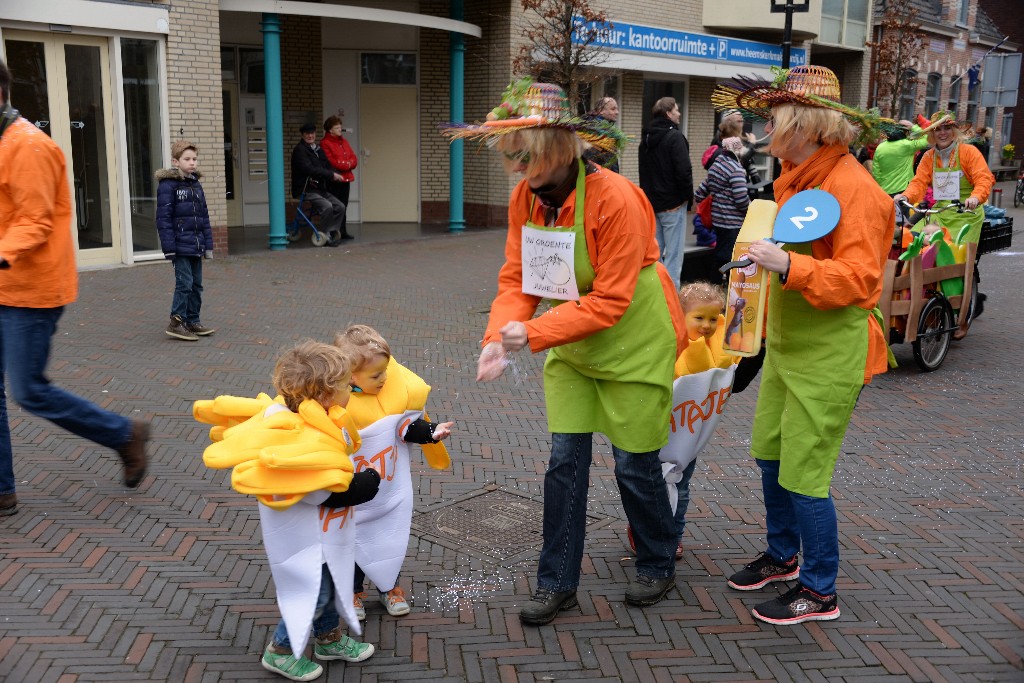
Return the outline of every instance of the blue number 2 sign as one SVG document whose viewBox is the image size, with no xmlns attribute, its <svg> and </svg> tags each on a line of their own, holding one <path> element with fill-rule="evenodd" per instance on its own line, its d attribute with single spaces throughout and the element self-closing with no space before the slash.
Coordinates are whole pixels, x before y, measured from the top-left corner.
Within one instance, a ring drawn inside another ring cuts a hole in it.
<svg viewBox="0 0 1024 683">
<path fill-rule="evenodd" d="M 789 199 L 778 212 L 773 229 L 773 240 L 782 243 L 806 243 L 820 238 L 831 232 L 837 226 L 840 216 L 840 206 L 835 197 L 826 191 L 815 189 L 801 191 Z"/>
</svg>

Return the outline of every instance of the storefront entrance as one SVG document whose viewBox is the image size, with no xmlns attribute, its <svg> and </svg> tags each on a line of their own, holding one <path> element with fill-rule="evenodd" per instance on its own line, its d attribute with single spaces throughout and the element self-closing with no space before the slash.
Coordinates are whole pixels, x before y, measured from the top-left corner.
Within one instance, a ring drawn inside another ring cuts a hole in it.
<svg viewBox="0 0 1024 683">
<path fill-rule="evenodd" d="M 122 262 L 120 202 L 115 173 L 110 75 L 107 39 L 73 35 L 56 35 L 4 30 L 4 44 L 7 61 L 14 78 L 10 100 L 23 116 L 49 135 L 63 149 L 67 162 L 73 207 L 72 230 L 78 249 L 78 266 L 108 265 Z"/>
</svg>

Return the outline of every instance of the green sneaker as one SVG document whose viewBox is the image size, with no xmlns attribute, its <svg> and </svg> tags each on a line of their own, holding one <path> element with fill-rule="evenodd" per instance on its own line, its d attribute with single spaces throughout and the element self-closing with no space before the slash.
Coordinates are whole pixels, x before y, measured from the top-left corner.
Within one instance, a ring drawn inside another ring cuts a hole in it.
<svg viewBox="0 0 1024 683">
<path fill-rule="evenodd" d="M 321 661 L 341 659 L 350 662 L 361 662 L 374 654 L 375 649 L 372 644 L 359 642 L 346 635 L 342 635 L 336 640 L 326 640 L 316 639 L 314 647 L 314 656 Z M 332 637 L 333 633 L 327 635 Z"/>
<path fill-rule="evenodd" d="M 282 654 L 274 652 L 268 647 L 261 658 L 261 665 L 265 669 L 295 681 L 312 681 L 323 675 L 323 667 L 307 658 L 303 657 L 296 658 L 293 654 Z"/>
</svg>

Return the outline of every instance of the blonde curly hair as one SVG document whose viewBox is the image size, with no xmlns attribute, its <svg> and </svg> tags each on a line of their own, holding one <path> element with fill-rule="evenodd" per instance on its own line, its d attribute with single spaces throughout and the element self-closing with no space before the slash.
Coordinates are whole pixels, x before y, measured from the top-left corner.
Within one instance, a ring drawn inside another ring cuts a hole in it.
<svg viewBox="0 0 1024 683">
<path fill-rule="evenodd" d="M 283 352 L 276 362 L 272 379 L 274 388 L 291 411 L 296 412 L 303 400 L 312 399 L 329 408 L 335 395 L 350 385 L 353 366 L 352 360 L 346 349 L 312 340 L 306 340 Z"/>
</svg>

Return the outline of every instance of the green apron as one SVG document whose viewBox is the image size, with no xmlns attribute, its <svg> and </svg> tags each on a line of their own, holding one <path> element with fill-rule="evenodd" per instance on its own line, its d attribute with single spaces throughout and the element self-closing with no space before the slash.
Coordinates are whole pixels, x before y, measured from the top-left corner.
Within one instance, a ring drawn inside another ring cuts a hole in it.
<svg viewBox="0 0 1024 683">
<path fill-rule="evenodd" d="M 984 219 L 984 215 L 979 205 L 977 210 L 958 213 L 952 210 L 934 215 L 937 222 L 948 229 L 952 238 L 956 238 L 963 226 L 967 225 L 971 226 L 964 239 L 964 243 L 975 243 L 979 241 Z M 952 152 L 949 168 L 942 169 L 938 168 L 938 150 L 933 151 L 933 179 L 938 171 L 961 171 L 959 182 L 960 201 L 965 202 L 971 195 L 974 188 L 963 172 L 960 164 L 959 149 L 959 144 L 957 149 Z M 942 208 L 952 203 L 948 200 L 938 200 L 933 208 Z"/>
<path fill-rule="evenodd" d="M 800 292 L 784 290 L 776 273 L 772 273 L 768 309 L 767 350 L 752 431 L 751 454 L 758 459 L 780 461 L 779 483 L 787 490 L 812 497 L 827 498 L 835 465 L 847 427 L 862 386 L 868 350 L 868 328 L 870 312 L 855 306 L 820 311 L 810 305 Z M 811 255 L 810 243 L 785 245 L 786 251 Z"/>
<path fill-rule="evenodd" d="M 652 264 L 640 270 L 632 302 L 617 323 L 582 340 L 551 348 L 543 368 L 549 431 L 555 433 L 604 433 L 616 447 L 629 452 L 639 453 L 657 450 L 667 443 L 676 345 L 675 332 L 656 266 Z M 589 293 L 596 275 L 588 253 L 584 225 L 585 189 L 585 167 L 581 161 L 576 186 L 575 222 L 572 226 L 543 226 L 527 222 L 527 226 L 539 230 L 564 232 L 571 231 L 576 234 L 573 260 L 580 297 Z M 559 306 L 577 306 L 575 301 L 562 302 L 544 315 L 557 315 Z"/>
</svg>

